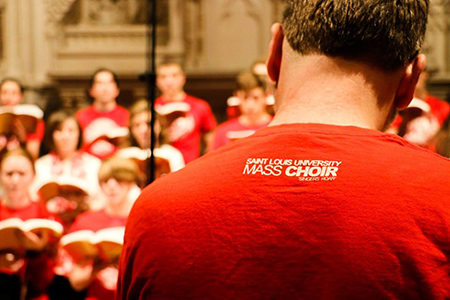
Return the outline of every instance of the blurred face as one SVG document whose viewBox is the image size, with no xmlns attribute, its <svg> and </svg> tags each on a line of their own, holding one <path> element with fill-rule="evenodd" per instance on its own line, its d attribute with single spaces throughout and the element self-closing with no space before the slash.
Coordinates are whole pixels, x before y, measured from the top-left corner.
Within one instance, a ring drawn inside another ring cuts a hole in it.
<svg viewBox="0 0 450 300">
<path fill-rule="evenodd" d="M 264 114 L 266 107 L 266 96 L 264 90 L 258 87 L 253 89 L 252 89 L 245 93 L 244 97 L 242 98 L 239 106 L 241 111 L 241 114 L 250 116 Z"/>
<path fill-rule="evenodd" d="M 119 89 L 115 81 L 113 75 L 107 71 L 103 71 L 96 74 L 93 84 L 90 90 L 90 94 L 94 99 L 94 101 L 102 103 L 107 103 L 111 102 L 115 100 L 119 94 Z"/>
<path fill-rule="evenodd" d="M 182 92 L 184 87 L 186 78 L 181 68 L 177 65 L 166 65 L 168 66 L 163 66 L 158 69 L 157 76 L 157 86 L 161 92 L 165 96 L 172 96 Z"/>
<path fill-rule="evenodd" d="M 118 205 L 123 203 L 127 201 L 127 197 L 130 190 L 133 185 L 134 184 L 129 182 L 123 181 L 119 181 L 113 178 L 110 178 L 105 181 L 100 182 L 101 189 L 106 197 L 109 204 L 114 205 Z"/>
<path fill-rule="evenodd" d="M 77 146 L 79 139 L 80 132 L 77 123 L 75 119 L 71 118 L 66 120 L 61 124 L 61 128 L 58 129 L 53 132 L 53 139 L 55 147 L 55 152 L 63 154 L 69 154 L 77 152 Z"/>
<path fill-rule="evenodd" d="M 16 82 L 12 81 L 5 81 L 1 87 L 0 92 L 0 101 L 2 105 L 9 106 L 14 106 L 20 104 L 22 101 L 23 96 L 21 92 L 20 87 Z"/>
<path fill-rule="evenodd" d="M 29 187 L 33 180 L 34 176 L 34 172 L 32 166 L 32 164 L 29 159 L 23 156 L 19 155 L 14 155 L 12 156 L 8 156 L 2 163 L 0 173 L 0 178 L 4 189 L 5 195 L 11 199 L 19 198 L 27 196 Z"/>
<path fill-rule="evenodd" d="M 143 112 L 136 114 L 131 120 L 130 126 L 131 128 L 131 133 L 137 142 L 140 148 L 145 149 L 149 147 L 150 146 L 149 113 L 150 112 L 144 111 Z"/>
</svg>

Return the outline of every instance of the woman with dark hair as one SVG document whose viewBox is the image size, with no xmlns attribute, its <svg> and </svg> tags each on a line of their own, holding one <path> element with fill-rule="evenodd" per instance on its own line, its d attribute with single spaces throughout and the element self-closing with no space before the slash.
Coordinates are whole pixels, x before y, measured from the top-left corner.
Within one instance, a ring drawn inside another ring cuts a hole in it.
<svg viewBox="0 0 450 300">
<path fill-rule="evenodd" d="M 35 189 L 50 181 L 55 181 L 62 178 L 74 178 L 83 184 L 88 192 L 89 198 L 93 200 L 89 202 L 90 209 L 97 209 L 102 207 L 103 203 L 99 195 L 100 189 L 97 177 L 101 162 L 99 159 L 81 150 L 81 129 L 74 113 L 64 110 L 55 112 L 51 115 L 48 121 L 44 141 L 50 150 L 50 153 L 38 159 L 35 164 L 36 168 L 36 176 Z"/>
<path fill-rule="evenodd" d="M 139 152 L 134 150 L 144 150 L 140 153 L 143 153 L 142 162 L 149 156 L 150 140 L 150 128 L 149 123 L 151 117 L 147 101 L 142 99 L 134 103 L 130 110 L 130 117 L 129 122 L 130 126 L 129 143 L 129 148 L 124 148 L 119 150 L 118 155 L 128 158 L 137 158 L 132 156 L 133 155 L 128 156 L 128 153 Z M 155 124 L 155 132 L 157 136 L 156 141 L 156 146 L 154 154 L 157 159 L 157 167 L 162 165 L 164 160 L 168 163 L 167 170 L 157 170 L 157 176 L 169 172 L 174 172 L 184 167 L 185 165 L 184 159 L 180 151 L 167 143 L 166 133 L 166 129 L 162 122 L 157 117 Z"/>
</svg>

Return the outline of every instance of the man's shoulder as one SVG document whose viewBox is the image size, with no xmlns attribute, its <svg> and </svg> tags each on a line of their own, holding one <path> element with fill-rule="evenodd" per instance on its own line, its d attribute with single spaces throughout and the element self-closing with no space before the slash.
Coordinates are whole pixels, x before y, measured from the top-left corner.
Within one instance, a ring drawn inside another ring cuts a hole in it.
<svg viewBox="0 0 450 300">
<path fill-rule="evenodd" d="M 235 141 L 194 161 L 178 172 L 164 176 L 143 191 L 143 197 L 158 202 L 155 206 L 174 199 L 186 201 L 190 198 L 201 197 L 204 192 L 217 193 L 226 186 L 234 186 L 238 180 L 247 181 L 249 190 L 257 181 L 259 186 L 266 183 L 269 187 L 272 183 L 291 185 L 293 180 L 298 180 L 306 173 L 302 172 L 308 167 L 312 171 L 305 177 L 326 177 L 327 168 L 337 166 L 330 174 L 337 170 L 335 183 L 347 187 L 362 183 L 383 185 L 387 182 L 394 184 L 407 181 L 410 186 L 418 185 L 421 181 L 427 184 L 429 188 L 435 187 L 450 192 L 448 185 L 440 187 L 450 176 L 450 160 L 412 144 L 396 136 L 359 129 L 355 130 L 328 130 L 320 131 L 315 128 L 304 130 L 294 126 L 276 126 L 261 129 L 250 137 Z M 318 168 L 325 170 L 323 174 Z"/>
</svg>

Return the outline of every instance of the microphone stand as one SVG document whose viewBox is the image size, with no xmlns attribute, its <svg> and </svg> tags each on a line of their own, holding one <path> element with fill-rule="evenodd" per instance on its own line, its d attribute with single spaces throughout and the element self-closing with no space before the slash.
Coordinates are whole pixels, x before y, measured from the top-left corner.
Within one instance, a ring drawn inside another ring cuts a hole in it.
<svg viewBox="0 0 450 300">
<path fill-rule="evenodd" d="M 150 125 L 150 147 L 151 153 L 146 166 L 147 184 L 152 183 L 155 179 L 155 175 L 156 167 L 155 163 L 154 150 L 156 147 L 156 135 L 154 131 L 154 128 L 156 116 L 154 105 L 156 97 L 156 58 L 157 14 L 157 0 L 146 0 L 147 15 L 147 67 L 145 75 L 147 89 L 147 98 L 151 114 Z"/>
</svg>

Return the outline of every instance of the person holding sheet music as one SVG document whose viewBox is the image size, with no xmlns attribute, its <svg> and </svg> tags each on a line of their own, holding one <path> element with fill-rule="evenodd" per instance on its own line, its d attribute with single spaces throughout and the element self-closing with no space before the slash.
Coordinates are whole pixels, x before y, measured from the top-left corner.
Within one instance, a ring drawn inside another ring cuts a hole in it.
<svg viewBox="0 0 450 300">
<path fill-rule="evenodd" d="M 130 110 L 130 132 L 128 144 L 128 147 L 119 150 L 118 155 L 123 157 L 135 159 L 141 167 L 141 171 L 144 171 L 146 166 L 146 160 L 150 154 L 150 128 L 149 124 L 151 116 L 147 101 L 144 98 L 134 103 Z M 155 150 L 155 154 L 157 170 L 156 171 L 157 175 L 161 175 L 167 173 L 177 171 L 185 166 L 183 155 L 180 151 L 168 143 L 167 134 L 167 129 L 160 121 L 160 117 L 158 116 L 155 121 L 156 146 Z"/>
<path fill-rule="evenodd" d="M 128 195 L 130 191 L 140 180 L 138 167 L 134 161 L 117 156 L 113 156 L 102 163 L 98 176 L 101 188 L 106 197 L 107 203 L 104 209 L 97 211 L 90 211 L 80 214 L 73 224 L 70 233 L 85 230 L 90 230 L 96 232 L 102 229 L 116 227 L 124 227 L 126 223 L 129 212 L 134 202 L 129 199 Z M 101 261 L 93 260 L 87 260 L 83 262 L 74 264 L 73 269 L 68 276 L 73 288 L 78 291 L 87 290 L 89 296 L 99 299 L 113 299 L 116 291 L 117 275 L 118 273 L 116 265 L 104 265 Z"/>
<path fill-rule="evenodd" d="M 129 113 L 127 109 L 117 104 L 116 99 L 120 92 L 117 75 L 109 69 L 99 69 L 92 75 L 90 83 L 89 95 L 93 98 L 93 105 L 78 111 L 76 115 L 83 131 L 83 149 L 87 152 L 103 160 L 111 156 L 117 151 L 118 147 L 128 132 L 128 125 Z"/>
<path fill-rule="evenodd" d="M 63 179 L 67 181 L 79 182 L 86 190 L 88 197 L 81 199 L 72 199 L 74 195 L 61 195 L 49 201 L 47 206 L 51 211 L 63 213 L 65 217 L 61 216 L 64 221 L 68 221 L 68 227 L 77 215 L 72 212 L 81 212 L 88 209 L 99 209 L 105 205 L 104 200 L 101 194 L 98 179 L 98 173 L 101 163 L 100 159 L 87 153 L 81 149 L 81 128 L 74 113 L 66 110 L 62 110 L 53 113 L 49 118 L 47 124 L 44 142 L 50 150 L 50 153 L 41 157 L 35 162 L 36 172 L 36 179 L 34 184 L 35 190 L 48 182 Z"/>
<path fill-rule="evenodd" d="M 55 275 L 53 268 L 55 264 L 57 249 L 57 240 L 53 239 L 47 230 L 36 233 L 17 230 L 17 235 L 22 246 L 17 249 L 4 250 L 0 255 L 0 299 L 19 299 L 21 294 L 28 299 L 33 299 L 40 296 L 45 296 L 51 299 L 77 299 L 78 294 L 72 290 L 68 281 L 64 277 Z M 0 209 L 0 221 L 9 220 L 14 217 L 24 221 L 32 219 L 46 219 L 56 221 L 62 232 L 58 217 L 48 212 L 40 202 L 33 201 L 28 190 L 34 178 L 33 160 L 29 152 L 20 148 L 5 152 L 0 161 L 0 180 L 4 190 L 4 194 L 1 200 Z M 0 247 L 6 241 L 0 240 Z"/>
<path fill-rule="evenodd" d="M 36 129 L 32 132 L 27 133 L 25 129 L 21 123 L 16 121 L 13 124 L 12 135 L 0 135 L 0 149 L 10 150 L 18 147 L 21 145 L 25 146 L 34 159 L 38 158 L 40 147 L 44 134 L 44 122 L 41 118 L 37 123 Z M 12 107 L 20 106 L 23 101 L 24 88 L 18 80 L 11 78 L 5 78 L 0 84 L 0 102 L 1 106 Z M 37 106 L 35 108 L 39 110 Z"/>
<path fill-rule="evenodd" d="M 241 114 L 237 117 L 227 121 L 216 128 L 213 133 L 213 140 L 210 150 L 215 150 L 235 140 L 252 135 L 255 131 L 268 125 L 272 119 L 272 116 L 267 112 L 266 97 L 266 84 L 262 79 L 250 72 L 242 72 L 237 79 L 237 89 L 236 94 L 240 94 L 241 98 L 238 105 Z"/>
<path fill-rule="evenodd" d="M 157 69 L 157 77 L 156 84 L 161 93 L 160 97 L 155 100 L 155 107 L 157 111 L 165 107 L 175 104 L 181 104 L 188 107 L 184 115 L 168 122 L 167 127 L 169 142 L 182 153 L 186 164 L 194 160 L 200 156 L 202 140 L 207 147 L 211 141 L 211 135 L 212 131 L 216 125 L 216 121 L 209 104 L 205 101 L 192 96 L 185 93 L 184 88 L 186 81 L 186 76 L 180 64 L 172 62 L 166 62 L 159 65 Z"/>
</svg>

